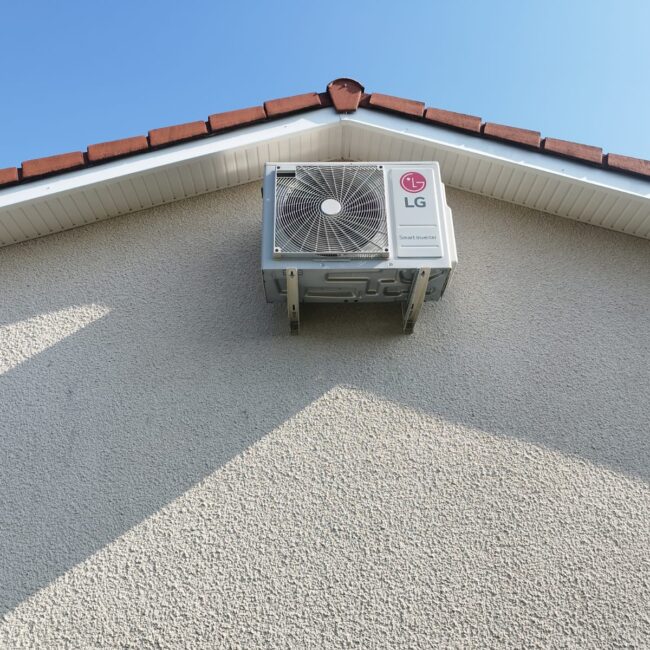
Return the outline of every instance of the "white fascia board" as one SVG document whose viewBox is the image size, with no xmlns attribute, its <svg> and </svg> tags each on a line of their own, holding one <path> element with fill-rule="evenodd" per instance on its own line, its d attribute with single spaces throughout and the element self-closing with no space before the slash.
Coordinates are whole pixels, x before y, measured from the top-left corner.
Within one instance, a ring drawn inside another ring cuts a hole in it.
<svg viewBox="0 0 650 650">
<path fill-rule="evenodd" d="M 361 108 L 350 114 L 337 114 L 333 108 L 325 108 L 247 127 L 227 133 L 184 143 L 103 164 L 0 190 L 0 208 L 16 205 L 166 167 L 179 165 L 223 152 L 236 150 L 322 128 L 338 128 L 342 125 L 385 132 L 395 136 L 427 142 L 441 149 L 507 165 L 523 166 L 544 175 L 551 175 L 600 188 L 645 199 L 650 199 L 650 180 L 619 174 L 578 162 L 467 134 L 427 123 L 413 121 L 399 116 Z"/>
<path fill-rule="evenodd" d="M 242 128 L 228 133 L 184 143 L 91 167 L 69 172 L 56 176 L 0 190 L 0 208 L 7 207 L 94 185 L 161 168 L 185 163 L 222 152 L 235 150 L 264 142 L 276 140 L 315 129 L 336 127 L 340 128 L 340 119 L 334 109 L 322 109 Z"/>
<path fill-rule="evenodd" d="M 431 143 L 440 148 L 457 152 L 462 151 L 468 155 L 509 164 L 521 165 L 544 174 L 549 173 L 602 188 L 633 195 L 646 199 L 650 198 L 650 180 L 621 174 L 578 162 L 522 148 L 486 138 L 471 135 L 430 124 L 413 121 L 386 113 L 359 108 L 355 113 L 340 116 L 342 121 L 357 125 L 363 128 L 380 129 L 392 134 Z"/>
</svg>

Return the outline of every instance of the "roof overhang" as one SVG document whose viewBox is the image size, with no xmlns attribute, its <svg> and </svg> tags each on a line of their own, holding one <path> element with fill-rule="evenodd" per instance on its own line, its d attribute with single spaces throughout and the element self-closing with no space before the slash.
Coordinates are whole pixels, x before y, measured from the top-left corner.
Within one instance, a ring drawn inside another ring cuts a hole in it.
<svg viewBox="0 0 650 650">
<path fill-rule="evenodd" d="M 395 161 L 435 160 L 439 162 L 446 185 L 568 218 L 650 239 L 650 179 L 611 173 L 605 169 L 444 128 L 403 118 L 397 115 L 359 108 L 354 114 L 337 113 L 334 108 L 323 108 L 129 157 L 0 190 L 0 245 L 6 245 L 189 197 L 261 179 L 264 162 L 350 160 Z"/>
</svg>

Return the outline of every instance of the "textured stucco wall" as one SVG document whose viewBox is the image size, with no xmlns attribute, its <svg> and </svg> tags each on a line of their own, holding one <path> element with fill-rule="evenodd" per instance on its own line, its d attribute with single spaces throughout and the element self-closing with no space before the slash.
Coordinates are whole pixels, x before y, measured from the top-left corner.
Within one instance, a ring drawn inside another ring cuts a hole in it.
<svg viewBox="0 0 650 650">
<path fill-rule="evenodd" d="M 264 303 L 259 271 L 260 192 L 256 183 L 0 250 L 0 613 L 0 647 L 418 647 L 580 647 L 650 646 L 650 408 L 650 242 L 450 190 L 461 263 L 443 302 L 425 306 L 413 337 L 401 336 L 399 306 L 307 306 L 300 338 L 288 336 L 283 307 Z"/>
</svg>

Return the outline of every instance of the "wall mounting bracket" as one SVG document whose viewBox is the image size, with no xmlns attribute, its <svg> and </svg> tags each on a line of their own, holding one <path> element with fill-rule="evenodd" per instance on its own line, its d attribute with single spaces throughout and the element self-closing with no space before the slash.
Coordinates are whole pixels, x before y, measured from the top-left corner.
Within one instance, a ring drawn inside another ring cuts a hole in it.
<svg viewBox="0 0 650 650">
<path fill-rule="evenodd" d="M 287 306 L 290 329 L 292 334 L 298 334 L 300 327 L 299 304 L 299 296 L 298 269 L 294 267 L 285 269 L 287 292 Z"/>
<path fill-rule="evenodd" d="M 402 306 L 403 320 L 403 330 L 405 334 L 412 334 L 415 324 L 418 318 L 425 296 L 431 269 L 426 267 L 418 269 L 414 275 L 408 301 L 405 306 Z"/>
</svg>

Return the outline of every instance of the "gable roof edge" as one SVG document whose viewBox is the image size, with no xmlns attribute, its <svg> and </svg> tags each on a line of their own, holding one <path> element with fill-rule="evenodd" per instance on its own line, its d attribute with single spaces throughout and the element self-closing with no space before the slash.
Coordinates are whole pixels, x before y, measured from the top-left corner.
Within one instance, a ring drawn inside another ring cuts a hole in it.
<svg viewBox="0 0 650 650">
<path fill-rule="evenodd" d="M 608 173 L 601 168 L 578 161 L 546 156 L 537 150 L 492 139 L 478 138 L 467 132 L 411 120 L 398 113 L 361 108 L 353 112 L 340 112 L 333 106 L 322 110 L 297 113 L 270 121 L 263 121 L 227 131 L 216 138 L 201 138 L 63 174 L 8 188 L 0 193 L 0 246 L 7 245 L 196 195 L 259 179 L 264 161 L 335 160 L 438 160 L 444 181 L 449 186 L 644 238 L 650 238 L 650 179 Z"/>
<path fill-rule="evenodd" d="M 147 136 L 134 136 L 88 146 L 85 152 L 77 151 L 24 161 L 21 167 L 0 168 L 0 190 L 54 174 L 63 174 L 82 168 L 105 163 L 118 157 L 138 155 L 193 139 L 210 138 L 227 131 L 301 112 L 333 107 L 338 113 L 353 113 L 360 107 L 397 114 L 407 118 L 473 134 L 478 137 L 504 141 L 516 146 L 528 147 L 548 155 L 578 160 L 620 174 L 628 174 L 650 179 L 650 161 L 613 153 L 604 154 L 601 148 L 544 136 L 536 131 L 484 121 L 479 117 L 426 106 L 424 102 L 378 93 L 365 93 L 362 85 L 357 80 L 341 77 L 329 83 L 325 92 L 314 92 L 266 101 L 263 105 L 210 115 L 208 119 L 150 130 Z"/>
</svg>

